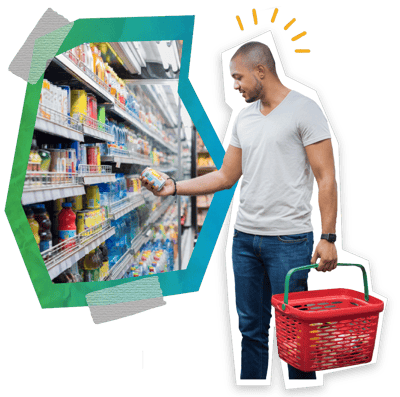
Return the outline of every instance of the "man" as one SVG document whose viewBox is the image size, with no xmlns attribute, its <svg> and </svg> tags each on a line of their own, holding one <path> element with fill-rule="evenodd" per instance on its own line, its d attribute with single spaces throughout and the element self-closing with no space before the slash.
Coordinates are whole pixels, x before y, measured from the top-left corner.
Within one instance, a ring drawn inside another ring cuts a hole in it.
<svg viewBox="0 0 400 397">
<path fill-rule="evenodd" d="M 241 379 L 265 379 L 268 368 L 268 333 L 271 315 L 271 295 L 284 292 L 284 279 L 290 269 L 314 263 L 320 258 L 317 270 L 325 272 L 335 269 L 337 265 L 337 253 L 334 245 L 337 207 L 337 197 L 333 153 L 328 125 L 322 111 L 314 101 L 284 86 L 277 76 L 274 59 L 268 46 L 257 42 L 249 42 L 239 48 L 232 58 L 230 64 L 230 71 L 234 81 L 234 89 L 238 90 L 250 105 L 241 111 L 234 123 L 232 138 L 220 170 L 194 179 L 176 182 L 170 178 L 160 192 L 152 191 L 156 196 L 206 194 L 230 188 L 243 176 L 240 197 L 240 203 L 235 226 L 232 257 L 235 280 L 236 303 L 242 340 L 242 358 Z M 322 235 L 312 257 L 313 239 L 310 204 L 314 175 L 318 183 L 322 230 Z M 308 270 L 292 274 L 289 288 L 291 292 L 307 290 Z M 315 372 L 303 372 L 289 365 L 289 379 L 315 379 Z M 150 191 L 152 186 L 146 178 L 141 178 L 144 184 Z"/>
</svg>

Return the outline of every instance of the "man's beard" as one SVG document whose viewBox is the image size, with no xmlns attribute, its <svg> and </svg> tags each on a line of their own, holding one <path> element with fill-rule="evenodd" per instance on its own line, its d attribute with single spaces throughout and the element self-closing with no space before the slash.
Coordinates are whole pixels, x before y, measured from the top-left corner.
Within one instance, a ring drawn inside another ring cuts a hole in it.
<svg viewBox="0 0 400 397">
<path fill-rule="evenodd" d="M 255 78 L 256 82 L 257 82 L 256 86 L 253 91 L 251 97 L 247 99 L 245 99 L 246 103 L 250 103 L 254 102 L 260 98 L 260 95 L 262 91 L 263 87 L 261 83 L 258 79 Z"/>
</svg>

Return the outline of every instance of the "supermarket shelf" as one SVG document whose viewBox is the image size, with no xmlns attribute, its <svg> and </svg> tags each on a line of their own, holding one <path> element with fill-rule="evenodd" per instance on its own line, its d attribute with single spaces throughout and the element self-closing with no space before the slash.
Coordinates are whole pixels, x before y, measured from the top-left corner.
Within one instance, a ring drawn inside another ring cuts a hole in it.
<svg viewBox="0 0 400 397">
<path fill-rule="evenodd" d="M 146 188 L 142 188 L 141 193 L 144 198 L 144 199 L 148 199 L 152 197 L 154 197 L 153 193 L 152 193 L 148 190 Z"/>
<path fill-rule="evenodd" d="M 90 126 L 83 125 L 83 130 L 84 134 L 106 142 L 114 142 L 114 136 L 104 131 L 101 131 L 97 129 L 89 127 Z"/>
<path fill-rule="evenodd" d="M 142 232 L 135 236 L 131 243 L 131 249 L 132 253 L 136 253 L 144 244 L 150 240 L 151 234 L 151 226 L 160 216 L 164 214 L 169 205 L 174 201 L 169 198 L 152 214 L 151 214 Z"/>
<path fill-rule="evenodd" d="M 119 168 L 118 165 L 121 164 L 132 164 L 134 163 L 134 159 L 128 156 L 115 156 L 117 155 L 111 156 L 107 155 L 105 156 L 101 156 L 101 162 L 108 162 L 115 163 L 117 164 L 117 168 Z"/>
<path fill-rule="evenodd" d="M 82 175 L 83 179 L 83 183 L 86 185 L 98 184 L 101 183 L 114 182 L 116 181 L 115 176 L 115 174 L 100 174 L 94 173 L 92 174 L 84 174 Z"/>
<path fill-rule="evenodd" d="M 199 154 L 209 154 L 209 153 L 207 149 L 204 149 L 197 152 Z"/>
<path fill-rule="evenodd" d="M 108 277 L 105 279 L 110 280 L 116 280 L 122 277 L 126 272 L 132 264 L 132 260 L 133 258 L 131 253 L 129 249 L 119 260 L 110 270 Z"/>
<path fill-rule="evenodd" d="M 108 217 L 115 220 L 123 216 L 131 211 L 136 208 L 145 203 L 144 199 L 142 195 L 136 195 L 138 196 L 133 196 L 132 199 L 125 199 L 121 200 L 121 205 L 118 206 L 118 203 L 114 204 L 111 208 Z"/>
<path fill-rule="evenodd" d="M 148 222 L 147 220 L 146 226 L 151 225 L 163 214 L 164 214 L 168 207 L 173 203 L 174 199 L 173 197 L 168 197 L 161 205 L 161 206 L 154 211 L 149 217 Z"/>
<path fill-rule="evenodd" d="M 74 265 L 78 260 L 82 258 L 110 237 L 115 234 L 115 227 L 108 227 L 89 239 L 82 245 L 78 245 L 72 252 L 56 261 L 48 261 L 46 264 L 47 269 L 52 280 L 64 271 Z"/>
<path fill-rule="evenodd" d="M 152 162 L 148 157 L 147 159 L 144 155 L 136 154 L 131 154 L 135 162 L 135 164 L 143 165 L 148 166 L 152 166 Z"/>
<path fill-rule="evenodd" d="M 171 116 L 166 108 L 166 106 L 161 103 L 159 98 L 157 94 L 153 91 L 153 87 L 149 85 L 143 85 L 142 87 L 144 91 L 148 94 L 156 105 L 158 109 L 164 116 L 166 120 L 168 120 L 169 125 L 171 128 L 175 128 L 176 126 L 173 122 Z M 139 79 L 139 83 L 140 85 L 140 81 Z"/>
<path fill-rule="evenodd" d="M 177 168 L 171 167 L 157 167 L 156 169 L 162 172 L 167 173 L 172 172 L 176 172 L 177 170 Z"/>
<path fill-rule="evenodd" d="M 131 244 L 131 251 L 132 253 L 136 253 L 141 247 L 143 245 L 150 240 L 151 232 L 150 227 L 147 227 L 146 229 L 136 236 L 135 237 L 132 241 Z"/>
<path fill-rule="evenodd" d="M 53 59 L 58 65 L 85 85 L 85 86 L 94 91 L 105 100 L 113 102 L 114 98 L 109 92 L 90 77 L 82 70 L 70 59 L 66 53 L 58 55 Z"/>
<path fill-rule="evenodd" d="M 136 128 L 140 130 L 174 153 L 177 154 L 177 148 L 164 141 L 161 137 L 157 135 L 157 133 L 152 131 L 138 119 L 125 111 L 118 106 L 112 103 L 107 105 L 108 110 L 112 112 L 118 116 L 122 118 Z"/>
<path fill-rule="evenodd" d="M 109 162 L 116 163 L 118 168 L 119 163 L 120 164 L 133 164 L 144 165 L 148 166 L 152 165 L 150 159 L 142 158 L 138 156 L 128 156 L 109 155 L 105 156 L 101 156 L 101 161 L 104 162 Z"/>
<path fill-rule="evenodd" d="M 81 142 L 84 142 L 84 136 L 82 132 L 72 128 L 58 124 L 54 122 L 44 119 L 40 117 L 36 117 L 35 129 L 52 135 L 61 136 L 61 137 Z"/>
<path fill-rule="evenodd" d="M 210 207 L 210 205 L 206 206 L 208 205 L 204 206 L 197 206 L 198 209 L 203 209 L 201 210 L 205 209 L 209 209 Z"/>
<path fill-rule="evenodd" d="M 52 200 L 80 195 L 85 195 L 85 190 L 84 186 L 80 185 L 74 185 L 76 186 L 58 187 L 48 187 L 36 190 L 24 191 L 22 195 L 22 205 L 26 205 L 30 204 L 39 203 Z"/>
</svg>

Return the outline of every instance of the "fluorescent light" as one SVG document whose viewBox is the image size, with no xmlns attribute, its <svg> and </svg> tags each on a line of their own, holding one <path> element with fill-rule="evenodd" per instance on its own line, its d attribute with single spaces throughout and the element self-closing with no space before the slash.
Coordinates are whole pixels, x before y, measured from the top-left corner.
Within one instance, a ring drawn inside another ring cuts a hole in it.
<svg viewBox="0 0 400 397">
<path fill-rule="evenodd" d="M 132 46 L 130 46 L 130 43 L 122 42 L 121 42 L 117 44 L 119 44 L 121 48 L 128 60 L 130 65 L 132 65 L 135 70 L 137 70 L 137 74 L 141 74 L 141 66 L 137 59 L 135 55 L 136 49 Z M 135 73 L 131 70 L 130 69 L 131 73 Z"/>
<path fill-rule="evenodd" d="M 162 41 L 158 43 L 158 48 L 163 65 L 164 69 L 167 70 L 168 70 L 170 66 L 169 59 L 168 49 L 165 41 Z"/>
</svg>

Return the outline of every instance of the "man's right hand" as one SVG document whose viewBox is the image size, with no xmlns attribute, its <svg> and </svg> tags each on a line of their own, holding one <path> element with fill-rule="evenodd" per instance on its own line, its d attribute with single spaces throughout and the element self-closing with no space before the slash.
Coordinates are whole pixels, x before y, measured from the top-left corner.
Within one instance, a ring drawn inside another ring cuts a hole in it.
<svg viewBox="0 0 400 397">
<path fill-rule="evenodd" d="M 157 171 L 162 177 L 162 178 L 166 180 L 166 182 L 161 190 L 159 192 L 154 186 L 154 180 L 153 182 L 149 182 L 149 180 L 145 177 L 143 175 L 144 170 L 141 175 L 140 178 L 142 185 L 143 186 L 148 190 L 152 192 L 155 196 L 166 196 L 173 195 L 175 188 L 174 182 L 170 179 L 168 175 L 161 172 Z"/>
</svg>

